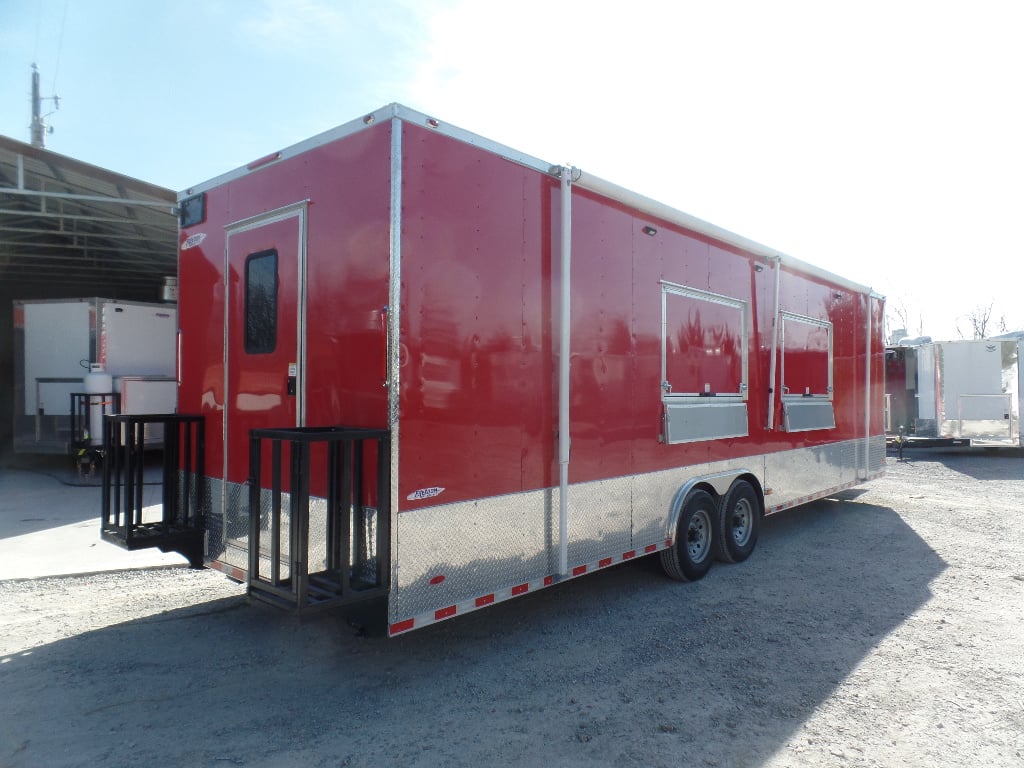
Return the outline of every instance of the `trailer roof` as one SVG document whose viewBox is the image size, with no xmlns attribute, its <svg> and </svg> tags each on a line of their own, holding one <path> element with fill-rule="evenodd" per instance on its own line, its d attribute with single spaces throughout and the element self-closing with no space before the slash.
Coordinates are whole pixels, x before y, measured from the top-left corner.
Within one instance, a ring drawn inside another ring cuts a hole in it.
<svg viewBox="0 0 1024 768">
<path fill-rule="evenodd" d="M 428 128 L 499 155 L 511 161 L 557 177 L 563 170 L 562 166 L 550 163 L 447 123 L 397 103 L 392 103 L 354 120 L 217 177 L 179 193 L 179 200 L 228 182 L 273 163 L 298 155 L 393 118 Z M 883 298 L 871 288 L 847 279 L 773 249 L 602 179 L 573 168 L 573 184 L 608 198 L 635 210 L 768 260 L 775 260 L 795 270 L 812 275 L 854 291 Z"/>
<path fill-rule="evenodd" d="M 154 301 L 165 276 L 177 275 L 177 238 L 176 197 L 173 191 L 98 167 L 0 135 L 0 256 L 5 282 L 74 286 L 101 284 L 111 291 L 136 294 L 152 287 Z"/>
</svg>

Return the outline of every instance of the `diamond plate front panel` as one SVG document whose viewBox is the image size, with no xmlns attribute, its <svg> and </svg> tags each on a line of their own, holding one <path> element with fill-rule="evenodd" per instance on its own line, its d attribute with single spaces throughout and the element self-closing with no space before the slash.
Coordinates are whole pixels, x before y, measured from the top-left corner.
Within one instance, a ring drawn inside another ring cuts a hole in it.
<svg viewBox="0 0 1024 768">
<path fill-rule="evenodd" d="M 868 442 L 869 459 L 868 460 L 868 470 L 870 474 L 876 474 L 884 471 L 886 456 L 886 440 L 884 435 L 878 435 L 870 438 Z"/>
<path fill-rule="evenodd" d="M 210 560 L 223 560 L 225 543 L 224 536 L 223 483 L 219 478 L 206 477 L 207 513 L 206 557 Z"/>
</svg>

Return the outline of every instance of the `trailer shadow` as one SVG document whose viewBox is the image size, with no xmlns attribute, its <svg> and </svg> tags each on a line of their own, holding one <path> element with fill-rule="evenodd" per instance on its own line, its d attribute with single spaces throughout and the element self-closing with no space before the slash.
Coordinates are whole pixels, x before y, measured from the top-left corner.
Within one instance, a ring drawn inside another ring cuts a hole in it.
<svg viewBox="0 0 1024 768">
<path fill-rule="evenodd" d="M 0 659 L 0 765 L 363 765 L 758 765 L 780 749 L 869 652 L 930 598 L 929 585 L 947 566 L 892 509 L 854 501 L 826 500 L 768 518 L 755 556 L 739 566 L 716 566 L 704 581 L 682 586 L 664 578 L 648 559 L 614 568 L 390 640 L 360 637 L 341 614 L 302 621 L 240 597 L 210 602 L 107 627 Z"/>
</svg>

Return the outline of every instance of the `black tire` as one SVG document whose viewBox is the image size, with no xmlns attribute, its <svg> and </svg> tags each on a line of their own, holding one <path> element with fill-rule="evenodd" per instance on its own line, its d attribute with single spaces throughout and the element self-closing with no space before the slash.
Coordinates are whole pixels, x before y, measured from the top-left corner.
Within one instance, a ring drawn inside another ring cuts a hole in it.
<svg viewBox="0 0 1024 768">
<path fill-rule="evenodd" d="M 759 495 L 750 483 L 743 480 L 736 480 L 721 501 L 716 532 L 717 558 L 724 563 L 738 563 L 747 559 L 753 551 L 757 543 L 762 515 Z"/>
<path fill-rule="evenodd" d="M 715 558 L 716 521 L 718 517 L 716 501 L 712 495 L 702 490 L 695 490 L 689 494 L 681 510 L 677 526 L 674 546 L 660 552 L 662 568 L 670 578 L 686 582 L 699 580 L 708 572 Z"/>
</svg>

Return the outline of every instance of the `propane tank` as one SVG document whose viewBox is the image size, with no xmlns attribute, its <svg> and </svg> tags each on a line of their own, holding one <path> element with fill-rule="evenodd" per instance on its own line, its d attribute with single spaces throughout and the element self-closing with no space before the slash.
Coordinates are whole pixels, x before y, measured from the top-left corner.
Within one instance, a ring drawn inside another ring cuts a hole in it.
<svg viewBox="0 0 1024 768">
<path fill-rule="evenodd" d="M 105 371 L 101 363 L 90 363 L 89 372 L 84 378 L 83 384 L 85 393 L 89 395 L 89 417 L 88 440 L 89 444 L 95 446 L 103 445 L 103 418 L 110 400 L 113 384 L 112 376 Z"/>
</svg>

